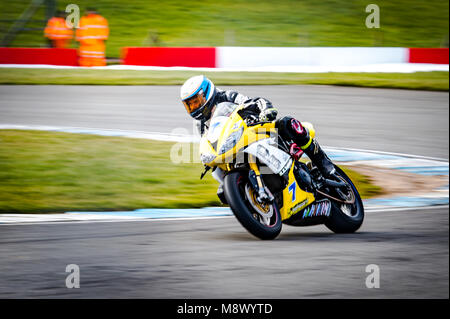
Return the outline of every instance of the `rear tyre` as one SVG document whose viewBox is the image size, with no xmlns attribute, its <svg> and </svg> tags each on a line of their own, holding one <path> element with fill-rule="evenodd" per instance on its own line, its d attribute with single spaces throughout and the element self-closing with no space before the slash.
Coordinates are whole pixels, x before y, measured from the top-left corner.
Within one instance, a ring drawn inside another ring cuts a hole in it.
<svg viewBox="0 0 450 319">
<path fill-rule="evenodd" d="M 224 190 L 226 199 L 235 216 L 245 229 L 255 236 L 264 240 L 268 240 L 276 238 L 280 232 L 282 227 L 281 216 L 277 205 L 274 201 L 271 205 L 273 214 L 266 222 L 250 203 L 247 197 L 245 188 L 248 183 L 248 172 L 234 171 L 224 177 Z"/>
<path fill-rule="evenodd" d="M 331 230 L 336 233 L 351 233 L 355 232 L 359 229 L 363 222 L 364 218 L 364 209 L 362 201 L 360 197 L 359 193 L 353 183 L 350 179 L 339 167 L 335 165 L 337 175 L 341 176 L 351 187 L 355 200 L 353 204 L 342 204 L 338 202 L 331 200 L 332 204 L 331 212 L 330 216 L 325 223 L 325 226 Z"/>
</svg>

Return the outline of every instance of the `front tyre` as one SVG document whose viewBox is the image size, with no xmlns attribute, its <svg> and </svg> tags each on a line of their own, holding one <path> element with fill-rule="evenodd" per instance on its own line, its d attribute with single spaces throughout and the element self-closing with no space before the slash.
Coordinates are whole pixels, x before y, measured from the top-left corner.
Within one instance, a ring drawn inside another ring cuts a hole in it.
<svg viewBox="0 0 450 319">
<path fill-rule="evenodd" d="M 273 239 L 277 237 L 281 230 L 282 226 L 281 216 L 277 204 L 273 202 L 270 209 L 273 215 L 269 218 L 263 218 L 260 213 L 257 212 L 250 202 L 248 190 L 249 190 L 248 183 L 248 172 L 235 171 L 226 175 L 224 179 L 224 191 L 226 199 L 235 216 L 245 229 L 255 236 L 264 240 Z"/>
<path fill-rule="evenodd" d="M 325 222 L 325 226 L 331 230 L 336 233 L 351 233 L 355 232 L 359 229 L 363 222 L 364 218 L 364 209 L 363 204 L 358 191 L 353 183 L 350 179 L 339 167 L 335 165 L 337 175 L 343 178 L 350 186 L 350 191 L 354 193 L 352 195 L 355 200 L 353 204 L 343 204 L 332 200 L 332 210 L 329 219 Z"/>
</svg>

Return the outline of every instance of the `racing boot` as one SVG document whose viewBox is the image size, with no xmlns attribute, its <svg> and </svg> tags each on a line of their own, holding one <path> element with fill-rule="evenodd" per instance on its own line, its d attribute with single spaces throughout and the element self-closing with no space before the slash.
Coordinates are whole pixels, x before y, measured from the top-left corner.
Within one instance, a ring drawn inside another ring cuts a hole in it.
<svg viewBox="0 0 450 319">
<path fill-rule="evenodd" d="M 327 178 L 333 177 L 336 171 L 334 165 L 329 158 L 321 148 L 316 139 L 314 138 L 311 142 L 309 146 L 302 149 L 305 153 L 317 167 L 324 177 Z"/>
</svg>

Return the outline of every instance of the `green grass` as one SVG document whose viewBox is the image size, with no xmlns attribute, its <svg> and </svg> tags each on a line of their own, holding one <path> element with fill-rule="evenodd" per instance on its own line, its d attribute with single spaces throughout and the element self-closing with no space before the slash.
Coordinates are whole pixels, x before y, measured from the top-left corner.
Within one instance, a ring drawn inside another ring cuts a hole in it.
<svg viewBox="0 0 450 319">
<path fill-rule="evenodd" d="M 380 29 L 367 29 L 364 22 L 368 14 L 364 10 L 371 1 L 361 0 L 342 1 L 338 0 L 308 1 L 290 0 L 226 0 L 222 1 L 210 0 L 196 1 L 166 0 L 162 1 L 146 0 L 123 1 L 117 0 L 97 0 L 94 4 L 109 21 L 111 32 L 107 45 L 107 56 L 112 57 L 119 57 L 121 47 L 128 46 L 315 46 L 390 46 L 413 47 L 433 47 L 448 46 L 449 20 L 449 1 L 435 0 L 424 1 L 420 0 L 379 0 L 375 2 L 380 8 Z M 0 0 L 0 38 L 12 23 L 4 20 L 17 19 L 32 0 L 11 1 Z M 41 30 L 30 30 L 19 35 L 11 45 L 15 46 L 42 46 L 46 44 Z M 59 8 L 63 9 L 70 3 L 79 4 L 82 14 L 88 5 L 93 5 L 92 1 L 86 0 L 75 1 L 58 1 Z M 46 11 L 41 7 L 33 18 L 44 20 Z M 30 23 L 27 27 L 43 27 L 43 22 Z M 153 34 L 157 35 L 157 43 L 151 40 Z"/>
<path fill-rule="evenodd" d="M 187 78 L 194 75 L 205 74 L 218 85 L 271 85 L 294 84 L 310 84 L 355 86 L 410 89 L 449 91 L 449 72 L 386 73 L 315 73 L 311 74 L 299 73 L 276 73 L 254 72 L 211 72 L 189 71 L 145 71 L 123 70 L 104 70 L 32 69 L 0 68 L 0 84 L 42 84 L 101 85 L 182 85 Z"/>
<path fill-rule="evenodd" d="M 201 182 L 199 177 L 203 168 L 200 163 L 188 164 L 175 164 L 170 161 L 170 153 L 173 143 L 135 139 L 64 133 L 12 130 L 0 130 L 0 213 L 31 213 L 46 212 L 124 210 L 152 207 L 167 208 L 181 208 L 220 205 L 216 195 L 217 183 L 208 173 Z M 371 184 L 368 178 L 347 169 L 364 197 L 372 196 L 381 192 L 379 187 Z"/>
</svg>

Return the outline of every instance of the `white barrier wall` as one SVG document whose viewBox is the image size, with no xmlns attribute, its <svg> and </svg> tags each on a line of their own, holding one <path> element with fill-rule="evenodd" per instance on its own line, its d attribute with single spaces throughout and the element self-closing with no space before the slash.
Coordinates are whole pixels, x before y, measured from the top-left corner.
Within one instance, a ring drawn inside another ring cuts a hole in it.
<svg viewBox="0 0 450 319">
<path fill-rule="evenodd" d="M 354 66 L 371 64 L 394 63 L 408 63 L 408 48 L 350 47 L 244 47 L 218 47 L 216 53 L 216 67 L 221 68 L 250 67 L 277 66 L 298 66 L 302 65 L 315 66 Z"/>
</svg>

